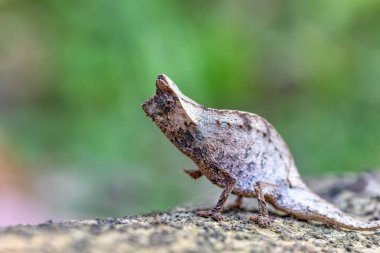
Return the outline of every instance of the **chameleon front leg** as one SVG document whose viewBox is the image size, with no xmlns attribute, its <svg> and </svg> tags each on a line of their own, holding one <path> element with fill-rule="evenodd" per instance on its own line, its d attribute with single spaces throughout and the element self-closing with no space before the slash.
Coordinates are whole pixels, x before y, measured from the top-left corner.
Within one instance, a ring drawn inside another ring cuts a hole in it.
<svg viewBox="0 0 380 253">
<path fill-rule="evenodd" d="M 254 185 L 254 189 L 257 197 L 258 203 L 258 215 L 254 215 L 250 217 L 250 221 L 251 220 L 255 222 L 261 227 L 265 228 L 269 227 L 269 226 L 272 221 L 272 220 L 269 216 L 267 206 L 265 200 L 265 195 L 269 195 L 273 193 L 273 189 L 275 188 L 275 185 L 263 182 L 258 182 Z"/>
<path fill-rule="evenodd" d="M 185 174 L 186 173 L 191 177 L 196 180 L 197 179 L 201 177 L 203 175 L 200 170 L 194 170 L 184 169 Z"/>
<path fill-rule="evenodd" d="M 226 201 L 234 188 L 234 187 L 236 183 L 236 179 L 234 178 L 226 172 L 222 171 L 222 182 L 225 187 L 216 205 L 213 209 L 203 211 L 199 211 L 198 210 L 197 215 L 203 217 L 210 217 L 217 221 L 221 221 L 223 218 L 220 212 L 222 209 Z"/>
</svg>

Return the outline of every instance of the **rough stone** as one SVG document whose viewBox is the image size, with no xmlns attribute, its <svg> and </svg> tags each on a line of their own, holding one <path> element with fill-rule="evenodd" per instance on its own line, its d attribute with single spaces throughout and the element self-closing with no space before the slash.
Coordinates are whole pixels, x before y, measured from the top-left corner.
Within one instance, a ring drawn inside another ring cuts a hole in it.
<svg viewBox="0 0 380 253">
<path fill-rule="evenodd" d="M 241 210 L 227 209 L 224 213 L 225 221 L 217 222 L 209 218 L 202 218 L 194 215 L 194 210 L 205 207 L 199 204 L 195 209 L 193 204 L 176 208 L 168 212 L 156 213 L 118 218 L 113 218 L 63 222 L 57 223 L 50 221 L 34 226 L 27 225 L 8 227 L 0 229 L 0 252 L 153 252 L 311 252 L 380 252 L 380 231 L 368 232 L 358 232 L 346 230 L 322 224 L 300 221 L 272 210 L 271 215 L 276 217 L 270 228 L 264 229 L 249 221 L 249 216 L 257 210 L 250 208 L 245 208 Z M 346 212 L 368 220 L 380 219 L 380 173 L 363 173 L 357 176 L 333 177 L 309 181 L 311 188 Z"/>
</svg>

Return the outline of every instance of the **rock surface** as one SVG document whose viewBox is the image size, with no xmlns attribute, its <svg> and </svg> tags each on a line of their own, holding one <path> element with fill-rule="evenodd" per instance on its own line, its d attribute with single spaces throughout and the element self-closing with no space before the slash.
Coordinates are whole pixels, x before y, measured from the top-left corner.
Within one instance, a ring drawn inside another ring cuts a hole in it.
<svg viewBox="0 0 380 253">
<path fill-rule="evenodd" d="M 191 207 L 182 207 L 163 213 L 157 213 L 127 217 L 77 221 L 71 221 L 60 223 L 49 222 L 35 226 L 17 226 L 0 229 L 0 252 L 149 252 L 306 252 L 380 252 L 380 231 L 370 232 L 363 232 L 349 231 L 323 224 L 318 224 L 296 220 L 272 210 L 272 215 L 276 217 L 269 229 L 262 229 L 247 219 L 255 210 L 251 208 L 239 210 L 227 209 L 224 213 L 224 221 L 218 223 L 212 220 L 195 216 L 193 211 L 198 208 L 205 208 L 198 205 L 197 208 Z M 373 219 L 380 219 L 380 173 L 372 173 L 336 178 L 327 178 L 308 182 L 311 188 L 346 212 L 368 220 Z"/>
</svg>

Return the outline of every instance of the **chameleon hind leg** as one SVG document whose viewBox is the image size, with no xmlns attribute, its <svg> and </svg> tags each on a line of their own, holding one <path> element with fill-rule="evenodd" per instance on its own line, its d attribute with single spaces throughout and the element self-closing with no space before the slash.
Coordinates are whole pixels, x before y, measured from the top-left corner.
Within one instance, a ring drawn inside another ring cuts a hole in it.
<svg viewBox="0 0 380 253">
<path fill-rule="evenodd" d="M 250 219 L 251 220 L 257 223 L 260 227 L 267 228 L 273 220 L 274 219 L 271 219 L 268 213 L 268 209 L 265 200 L 265 196 L 267 195 L 271 195 L 276 186 L 275 185 L 263 182 L 258 182 L 254 185 L 254 189 L 257 197 L 258 205 L 258 214 L 251 216 Z"/>
<path fill-rule="evenodd" d="M 236 179 L 224 171 L 221 172 L 222 176 L 221 180 L 223 181 L 223 185 L 225 185 L 225 187 L 215 207 L 209 210 L 202 211 L 198 211 L 196 215 L 203 217 L 210 217 L 217 221 L 220 221 L 224 219 L 220 213 L 226 201 L 234 188 L 236 183 Z"/>
<path fill-rule="evenodd" d="M 236 198 L 235 202 L 231 205 L 232 208 L 237 209 L 241 209 L 242 204 L 243 200 L 243 196 L 242 195 L 238 195 Z"/>
</svg>

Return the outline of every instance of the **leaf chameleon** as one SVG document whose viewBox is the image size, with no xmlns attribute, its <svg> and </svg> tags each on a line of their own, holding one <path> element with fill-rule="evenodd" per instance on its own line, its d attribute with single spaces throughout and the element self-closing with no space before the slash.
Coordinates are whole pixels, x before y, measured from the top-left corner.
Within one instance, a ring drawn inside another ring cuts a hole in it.
<svg viewBox="0 0 380 253">
<path fill-rule="evenodd" d="M 259 213 L 250 218 L 262 227 L 268 227 L 271 221 L 268 214 L 266 203 L 270 203 L 274 207 L 302 220 L 314 220 L 354 230 L 375 230 L 380 228 L 380 221 L 364 222 L 356 219 L 346 214 L 311 191 L 301 179 L 293 158 L 285 142 L 273 126 L 264 119 L 256 114 L 233 110 L 219 110 L 207 108 L 199 104 L 182 94 L 178 87 L 167 76 L 160 74 L 156 81 L 156 94 L 142 104 L 143 110 L 155 123 L 172 143 L 183 153 L 194 161 L 198 168 L 197 170 L 185 170 L 194 180 L 204 175 L 209 181 L 224 189 L 215 207 L 210 210 L 200 211 L 196 214 L 203 217 L 211 217 L 218 221 L 222 219 L 221 211 L 230 193 L 238 196 L 238 205 L 242 197 L 257 198 L 259 206 Z"/>
</svg>

